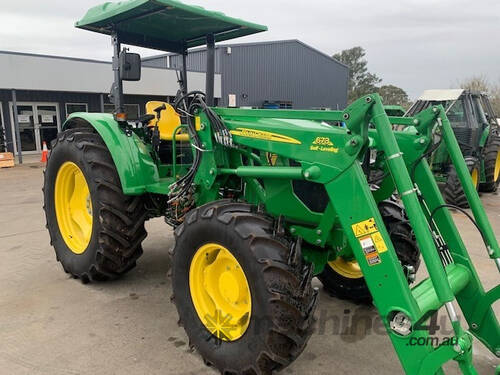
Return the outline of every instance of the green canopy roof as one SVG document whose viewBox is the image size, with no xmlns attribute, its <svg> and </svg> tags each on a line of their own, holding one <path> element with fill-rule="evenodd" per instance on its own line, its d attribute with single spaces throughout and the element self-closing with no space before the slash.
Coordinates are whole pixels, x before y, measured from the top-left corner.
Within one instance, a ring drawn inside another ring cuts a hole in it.
<svg viewBox="0 0 500 375">
<path fill-rule="evenodd" d="M 108 2 L 90 9 L 82 19 L 76 23 L 76 27 L 110 35 L 116 31 L 121 42 L 127 44 L 173 52 L 181 52 L 187 48 L 205 45 L 207 34 L 214 34 L 216 41 L 223 41 L 257 33 L 267 30 L 267 27 L 227 16 L 223 13 L 206 10 L 202 7 L 187 5 L 175 0 L 130 0 L 121 2 L 113 3 Z"/>
</svg>

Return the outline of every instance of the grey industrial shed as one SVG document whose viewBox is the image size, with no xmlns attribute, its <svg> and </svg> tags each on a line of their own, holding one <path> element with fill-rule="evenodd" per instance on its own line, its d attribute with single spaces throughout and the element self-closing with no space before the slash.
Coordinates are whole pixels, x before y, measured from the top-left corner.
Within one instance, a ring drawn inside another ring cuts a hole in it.
<svg viewBox="0 0 500 375">
<path fill-rule="evenodd" d="M 221 106 L 256 107 L 263 107 L 266 102 L 275 103 L 282 108 L 304 109 L 315 108 L 343 109 L 347 102 L 348 67 L 329 56 L 298 40 L 277 41 L 237 44 L 216 45 L 216 60 L 215 65 L 216 73 L 220 73 L 222 81 Z M 145 66 L 163 68 L 180 68 L 183 57 L 173 54 L 166 54 L 142 59 Z M 187 60 L 187 68 L 192 71 L 204 72 L 206 68 L 206 48 L 190 50 Z"/>
</svg>

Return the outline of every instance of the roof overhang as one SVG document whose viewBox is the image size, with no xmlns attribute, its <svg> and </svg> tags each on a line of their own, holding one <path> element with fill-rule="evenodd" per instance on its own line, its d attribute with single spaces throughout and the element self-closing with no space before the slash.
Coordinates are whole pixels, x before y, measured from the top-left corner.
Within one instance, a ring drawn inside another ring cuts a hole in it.
<svg viewBox="0 0 500 375">
<path fill-rule="evenodd" d="M 465 89 L 452 89 L 438 90 L 434 89 L 432 90 L 427 90 L 417 99 L 423 101 L 444 101 L 457 100 L 461 96 Z"/>
<path fill-rule="evenodd" d="M 265 31 L 267 31 L 267 27 L 227 16 L 220 12 L 209 11 L 201 7 L 188 5 L 176 0 L 128 0 L 123 2 L 107 3 L 91 8 L 81 20 L 76 23 L 76 27 L 96 32 L 110 35 L 116 33 L 122 43 L 165 51 L 180 53 L 188 48 L 200 46 L 206 44 L 206 35 L 214 34 L 216 42 L 224 41 Z"/>
</svg>

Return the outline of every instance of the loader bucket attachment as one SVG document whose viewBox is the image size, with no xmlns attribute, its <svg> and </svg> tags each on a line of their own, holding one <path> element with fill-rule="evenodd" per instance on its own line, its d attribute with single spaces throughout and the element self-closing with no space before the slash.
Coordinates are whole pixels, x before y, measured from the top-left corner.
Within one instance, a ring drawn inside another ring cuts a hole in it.
<svg viewBox="0 0 500 375">
<path fill-rule="evenodd" d="M 500 327 L 491 305 L 500 298 L 500 287 L 485 291 L 426 160 L 425 152 L 431 145 L 435 125 L 442 135 L 465 191 L 475 219 L 485 241 L 490 258 L 499 266 L 500 249 L 470 176 L 443 107 L 437 106 L 426 109 L 414 117 L 388 117 L 379 96 L 375 94 L 359 99 L 344 111 L 276 111 L 242 110 L 218 108 L 214 109 L 232 133 L 237 144 L 301 161 L 301 167 L 273 166 L 266 167 L 246 166 L 218 169 L 219 175 L 235 175 L 250 180 L 260 178 L 306 180 L 324 184 L 330 202 L 316 228 L 307 229 L 298 225 L 291 225 L 291 231 L 317 246 L 324 246 L 334 225 L 339 225 L 344 233 L 366 281 L 374 301 L 406 373 L 414 375 L 442 374 L 442 364 L 450 360 L 456 360 L 464 374 L 476 374 L 472 362 L 472 343 L 474 335 L 496 355 L 500 356 Z M 430 277 L 411 289 L 407 283 L 376 202 L 392 194 L 395 188 L 404 205 Z M 379 190 L 372 193 L 359 162 L 368 146 L 383 154 L 387 175 Z M 437 346 L 428 344 L 433 341 L 425 324 L 435 312 L 445 306 L 453 328 L 453 337 Z M 270 213 L 292 217 L 294 210 L 279 203 L 279 199 L 265 191 L 256 190 L 256 201 L 262 200 Z M 336 131 L 325 140 L 330 146 L 322 149 L 313 144 L 322 137 L 323 126 L 317 125 L 321 121 L 344 122 L 348 128 L 347 135 Z M 469 332 L 462 327 L 458 319 L 454 303 L 458 303 L 470 328 Z M 416 131 L 393 131 L 393 125 L 413 126 Z M 306 126 L 314 130 L 314 137 L 301 136 L 300 132 Z M 217 163 L 205 154 L 206 172 Z M 209 139 L 201 131 L 201 138 L 211 147 Z M 202 113 L 202 123 L 210 123 Z M 277 142 L 268 142 L 274 136 Z"/>
</svg>

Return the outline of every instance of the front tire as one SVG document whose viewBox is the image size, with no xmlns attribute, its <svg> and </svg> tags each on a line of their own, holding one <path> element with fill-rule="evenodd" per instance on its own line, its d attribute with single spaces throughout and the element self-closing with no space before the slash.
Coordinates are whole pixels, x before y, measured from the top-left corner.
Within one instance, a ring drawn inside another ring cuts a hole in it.
<svg viewBox="0 0 500 375">
<path fill-rule="evenodd" d="M 410 284 L 413 280 L 416 273 L 420 265 L 420 252 L 415 237 L 402 206 L 392 200 L 386 200 L 379 203 L 379 210 L 394 246 L 396 253 Z M 331 262 L 326 265 L 324 270 L 318 277 L 327 292 L 333 296 L 342 299 L 350 300 L 356 303 L 370 304 L 372 300 L 372 297 L 357 261 L 346 261 L 341 258 L 337 258 L 334 262 Z"/>
<path fill-rule="evenodd" d="M 175 246 L 172 253 L 172 270 L 173 300 L 179 313 L 180 321 L 189 338 L 190 346 L 197 349 L 207 365 L 215 366 L 223 375 L 268 375 L 284 368 L 297 358 L 304 349 L 313 329 L 313 315 L 318 293 L 311 286 L 313 270 L 311 264 L 305 264 L 300 253 L 300 246 L 292 243 L 284 235 L 273 232 L 273 220 L 257 212 L 251 205 L 223 200 L 211 203 L 191 211 L 175 232 Z M 226 326 L 214 327 L 213 320 L 224 321 Z"/>
<path fill-rule="evenodd" d="M 487 143 L 485 147 L 483 155 L 485 177 L 486 181 L 480 184 L 480 191 L 485 192 L 496 192 L 500 183 L 500 135 L 494 134 L 496 133 L 491 133 Z"/>
<path fill-rule="evenodd" d="M 448 204 L 454 205 L 461 208 L 469 208 L 469 204 L 455 168 L 453 164 L 450 164 L 450 168 L 448 174 L 446 183 L 444 187 L 443 195 L 445 200 Z M 466 156 L 464 159 L 472 178 L 475 188 L 478 189 L 480 177 L 480 162 L 476 157 Z"/>
<path fill-rule="evenodd" d="M 144 226 L 147 215 L 141 196 L 124 196 L 116 168 L 109 152 L 101 137 L 92 128 L 69 129 L 59 134 L 53 145 L 44 175 L 44 209 L 52 246 L 54 247 L 57 259 L 62 265 L 65 271 L 85 283 L 91 281 L 102 281 L 116 278 L 126 273 L 136 265 L 136 261 L 142 254 L 141 243 L 147 235 Z"/>
</svg>

